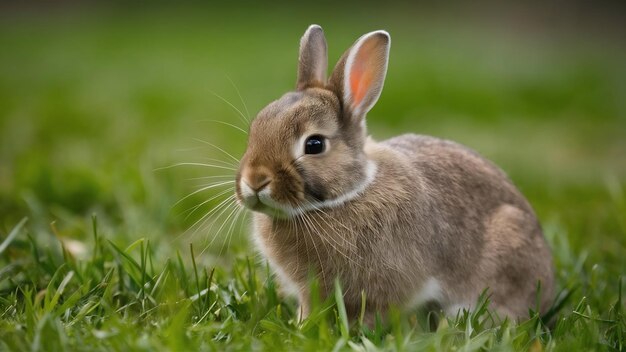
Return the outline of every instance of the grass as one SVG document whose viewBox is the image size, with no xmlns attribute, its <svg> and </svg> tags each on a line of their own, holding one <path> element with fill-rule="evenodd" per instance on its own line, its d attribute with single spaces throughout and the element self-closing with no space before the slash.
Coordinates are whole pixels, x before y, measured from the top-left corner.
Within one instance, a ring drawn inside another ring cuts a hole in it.
<svg viewBox="0 0 626 352">
<path fill-rule="evenodd" d="M 0 76 L 0 350 L 376 350 L 624 350 L 626 327 L 625 305 L 626 241 L 626 48 L 612 32 L 600 32 L 590 23 L 560 32 L 544 23 L 513 29 L 484 14 L 469 14 L 460 21 L 447 10 L 393 6 L 383 9 L 363 8 L 355 12 L 348 5 L 328 10 L 291 11 L 285 8 L 239 10 L 235 8 L 120 9 L 108 7 L 56 11 L 14 11 L 0 17 L 0 48 Z M 335 296 L 314 304 L 311 318 L 297 323 L 295 301 L 281 296 L 265 262 L 249 246 L 246 217 L 218 207 L 230 195 L 227 184 L 185 197 L 211 180 L 227 180 L 226 171 L 187 166 L 166 168 L 177 163 L 211 162 L 229 168 L 228 157 L 203 141 L 220 146 L 236 157 L 245 149 L 245 134 L 213 119 L 246 128 L 229 104 L 250 115 L 294 85 L 298 38 L 309 23 L 324 25 L 332 62 L 361 33 L 382 27 L 390 31 L 393 41 L 388 79 L 380 102 L 369 115 L 370 130 L 378 139 L 409 131 L 454 139 L 472 147 L 502 166 L 534 205 L 554 254 L 559 295 L 555 300 L 553 325 L 549 327 L 532 310 L 527 321 L 494 323 L 488 309 L 488 295 L 482 297 L 474 311 L 447 318 L 426 312 L 390 313 L 388 326 L 365 327 L 347 322 L 337 286 Z M 193 225 L 212 210 L 211 221 Z"/>
</svg>

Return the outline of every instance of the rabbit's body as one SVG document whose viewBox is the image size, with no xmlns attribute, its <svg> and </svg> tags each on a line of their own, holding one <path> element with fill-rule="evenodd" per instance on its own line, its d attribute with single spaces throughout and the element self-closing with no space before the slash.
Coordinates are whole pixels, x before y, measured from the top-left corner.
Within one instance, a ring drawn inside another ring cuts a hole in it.
<svg viewBox="0 0 626 352">
<path fill-rule="evenodd" d="M 486 288 L 490 291 L 493 307 L 506 316 L 521 317 L 538 304 L 545 311 L 552 296 L 553 275 L 550 252 L 532 208 L 501 170 L 472 150 L 455 143 L 425 136 L 404 135 L 378 143 L 367 136 L 365 115 L 380 96 L 386 71 L 390 40 L 387 32 L 372 32 L 360 38 L 339 62 L 326 82 L 326 44 L 321 27 L 311 26 L 302 38 L 297 90 L 286 94 L 262 110 L 251 124 L 247 151 L 242 158 L 236 182 L 237 200 L 254 212 L 254 238 L 287 289 L 298 296 L 304 317 L 308 314 L 310 274 L 320 279 L 322 295 L 328 295 L 336 278 L 342 283 L 346 308 L 354 318 L 360 311 L 362 291 L 367 296 L 367 318 L 370 322 L 376 312 L 384 312 L 391 304 L 409 308 L 432 300 L 453 315 L 462 307 L 469 308 Z M 541 281 L 541 292 L 537 293 L 537 283 Z"/>
<path fill-rule="evenodd" d="M 368 141 L 366 148 L 368 157 L 376 166 L 376 177 L 360 195 L 340 206 L 312 211 L 297 219 L 276 219 L 262 213 L 255 213 L 254 225 L 259 246 L 278 272 L 284 287 L 300 297 L 301 303 L 308 300 L 309 269 L 314 268 L 318 273 L 323 293 L 328 294 L 336 276 L 342 281 L 346 308 L 354 317 L 360 310 L 362 290 L 367 293 L 368 312 L 383 311 L 391 304 L 412 308 L 432 300 L 452 315 L 461 307 L 470 308 L 484 289 L 489 288 L 493 305 L 502 315 L 520 317 L 536 304 L 536 282 L 552 283 L 551 256 L 532 209 L 502 171 L 473 151 L 456 143 L 426 136 L 404 135 L 379 143 Z M 552 286 L 544 286 L 541 293 L 541 307 L 547 307 L 552 296 Z M 470 193 L 472 197 L 458 197 Z M 305 302 L 302 310 L 307 313 Z"/>
</svg>

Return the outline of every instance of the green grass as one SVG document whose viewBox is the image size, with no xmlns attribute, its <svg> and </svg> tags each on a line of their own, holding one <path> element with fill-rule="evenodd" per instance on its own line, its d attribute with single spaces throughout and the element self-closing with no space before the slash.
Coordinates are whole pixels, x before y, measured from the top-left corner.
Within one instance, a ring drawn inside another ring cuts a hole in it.
<svg viewBox="0 0 626 352">
<path fill-rule="evenodd" d="M 240 8 L 189 7 L 151 10 L 106 8 L 63 11 L 15 11 L 0 15 L 0 99 L 0 350 L 374 350 L 622 350 L 626 349 L 626 277 L 626 47 L 614 33 L 600 31 L 587 23 L 559 31 L 545 24 L 536 28 L 507 26 L 491 15 L 470 13 L 461 18 L 446 9 L 400 7 L 352 9 L 348 6 L 331 9 Z M 382 98 L 369 115 L 370 132 L 379 139 L 410 131 L 457 140 L 475 149 L 503 167 L 536 209 L 554 254 L 559 294 L 555 301 L 554 324 L 548 328 L 534 312 L 520 324 L 492 322 L 485 295 L 474 311 L 447 318 L 436 314 L 390 312 L 389 325 L 370 328 L 347 322 L 339 291 L 326 302 L 316 302 L 310 319 L 297 323 L 295 301 L 281 296 L 264 260 L 250 247 L 245 214 L 231 224 L 226 210 L 218 207 L 212 224 L 193 225 L 230 195 L 226 187 L 194 194 L 176 203 L 208 181 L 194 178 L 225 175 L 225 170 L 169 165 L 230 158 L 202 141 L 208 141 L 239 157 L 245 148 L 245 135 L 213 119 L 245 127 L 234 110 L 215 93 L 250 115 L 294 85 L 298 39 L 309 23 L 321 23 L 328 37 L 331 62 L 363 32 L 385 27 L 393 40 L 388 78 Z"/>
</svg>

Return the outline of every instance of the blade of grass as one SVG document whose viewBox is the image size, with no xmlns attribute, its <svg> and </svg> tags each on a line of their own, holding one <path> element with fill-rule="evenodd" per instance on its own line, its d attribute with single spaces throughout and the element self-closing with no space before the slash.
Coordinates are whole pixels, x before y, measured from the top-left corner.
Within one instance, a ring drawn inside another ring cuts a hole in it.
<svg viewBox="0 0 626 352">
<path fill-rule="evenodd" d="M 349 338 L 349 323 L 343 297 L 342 289 L 340 283 L 337 278 L 335 281 L 335 298 L 338 316 L 339 316 L 339 322 L 338 320 L 341 335 L 343 339 L 348 340 Z"/>
<path fill-rule="evenodd" d="M 0 245 L 0 254 L 2 254 L 18 234 L 27 221 L 27 218 L 25 217 L 13 228 L 5 240 Z"/>
</svg>

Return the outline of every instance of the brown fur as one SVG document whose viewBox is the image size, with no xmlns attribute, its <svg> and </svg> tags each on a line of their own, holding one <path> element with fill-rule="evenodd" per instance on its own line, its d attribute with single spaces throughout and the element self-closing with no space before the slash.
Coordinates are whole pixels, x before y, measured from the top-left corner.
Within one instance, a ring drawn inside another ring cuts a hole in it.
<svg viewBox="0 0 626 352">
<path fill-rule="evenodd" d="M 362 291 L 366 292 L 368 320 L 377 312 L 384 313 L 390 304 L 408 306 L 418 292 L 424 291 L 430 279 L 438 282 L 435 300 L 452 314 L 455 307 L 470 307 L 484 289 L 489 288 L 494 309 L 505 316 L 522 317 L 535 306 L 537 281 L 541 281 L 541 310 L 547 309 L 553 294 L 553 274 L 551 254 L 532 208 L 501 170 L 475 152 L 456 143 L 426 136 L 404 135 L 380 142 L 367 138 L 363 118 L 380 93 L 385 75 L 389 39 L 385 32 L 375 32 L 363 37 L 340 59 L 328 83 L 321 86 L 318 73 L 327 63 L 309 59 L 325 57 L 326 47 L 321 28 L 311 26 L 302 40 L 298 84 L 299 90 L 285 95 L 262 110 L 251 125 L 248 145 L 237 176 L 237 197 L 243 204 L 260 195 L 244 194 L 241 183 L 256 191 L 267 189 L 282 211 L 260 201 L 248 206 L 254 211 L 254 238 L 288 291 L 298 295 L 304 317 L 308 314 L 309 295 L 308 280 L 311 269 L 319 279 L 323 295 L 328 295 L 336 277 L 342 283 L 346 308 L 353 318 L 359 313 Z M 373 79 L 364 98 L 360 101 L 344 91 L 344 79 L 353 67 L 345 67 L 353 50 L 352 57 L 363 58 Z M 360 193 L 340 204 L 288 214 L 284 211 L 338 198 L 357 188 L 366 180 L 368 162 L 376 165 L 375 178 Z M 296 155 L 300 138 L 313 134 L 326 135 L 329 146 L 327 151 L 318 155 Z"/>
</svg>

